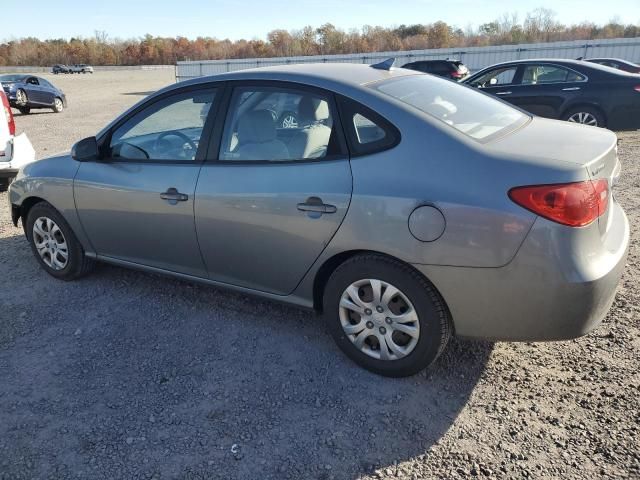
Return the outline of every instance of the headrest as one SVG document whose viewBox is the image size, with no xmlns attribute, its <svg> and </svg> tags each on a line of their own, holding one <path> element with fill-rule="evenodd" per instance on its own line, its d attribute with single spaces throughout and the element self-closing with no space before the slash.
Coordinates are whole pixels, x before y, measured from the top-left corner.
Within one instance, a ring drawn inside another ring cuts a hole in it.
<svg viewBox="0 0 640 480">
<path fill-rule="evenodd" d="M 325 120 L 329 118 L 329 110 L 328 103 L 324 100 L 307 96 L 301 99 L 298 108 L 299 119 L 303 125 Z"/>
<path fill-rule="evenodd" d="M 246 113 L 239 118 L 238 127 L 238 138 L 241 144 L 252 143 L 263 143 L 276 139 L 276 123 L 273 118 L 272 113 L 268 110 L 254 110 Z"/>
</svg>

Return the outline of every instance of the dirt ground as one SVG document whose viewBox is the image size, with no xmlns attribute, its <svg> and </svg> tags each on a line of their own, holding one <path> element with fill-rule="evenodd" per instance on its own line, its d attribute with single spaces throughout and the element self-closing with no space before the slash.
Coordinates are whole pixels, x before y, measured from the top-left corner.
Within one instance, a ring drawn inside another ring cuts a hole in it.
<svg viewBox="0 0 640 480">
<path fill-rule="evenodd" d="M 319 319 L 309 312 L 212 288 L 108 266 L 79 281 L 67 283 L 54 280 L 39 268 L 20 229 L 11 226 L 5 193 L 0 198 L 0 479 L 416 479 L 489 478 L 640 479 L 640 287 L 640 132 L 621 133 L 619 151 L 624 173 L 615 193 L 632 222 L 632 243 L 627 267 L 613 307 L 603 324 L 587 337 L 563 343 L 488 343 L 454 340 L 434 367 L 415 377 L 397 380 L 378 377 L 355 366 L 338 351 Z M 16 116 L 18 129 L 27 131 L 40 158 L 69 148 L 73 141 L 92 134 L 144 94 L 174 81 L 171 70 L 51 77 L 69 96 L 67 112 Z"/>
</svg>

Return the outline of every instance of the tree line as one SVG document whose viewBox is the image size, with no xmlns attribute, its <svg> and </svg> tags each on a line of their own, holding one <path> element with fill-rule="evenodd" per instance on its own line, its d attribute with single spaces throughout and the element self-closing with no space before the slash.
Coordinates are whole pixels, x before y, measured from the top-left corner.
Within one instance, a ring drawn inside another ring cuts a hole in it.
<svg viewBox="0 0 640 480">
<path fill-rule="evenodd" d="M 70 64 L 85 63 L 96 65 L 135 65 L 172 64 L 180 60 L 231 59 L 244 58 L 359 53 L 402 50 L 498 45 L 510 44 L 631 37 L 640 37 L 640 25 L 624 24 L 615 18 L 604 25 L 587 22 L 567 26 L 557 21 L 555 13 L 547 9 L 537 9 L 529 12 L 521 22 L 516 14 L 506 14 L 494 21 L 474 27 L 459 28 L 440 21 L 427 24 L 402 25 L 395 27 L 366 26 L 346 31 L 328 23 L 316 28 L 310 26 L 290 31 L 279 29 L 269 32 L 265 40 L 257 39 L 232 41 L 228 39 L 221 40 L 214 37 L 199 37 L 195 39 L 158 37 L 150 35 L 135 39 L 110 39 L 106 32 L 96 31 L 93 38 L 52 39 L 42 40 L 31 37 L 0 42 L 0 65 L 25 66 L 46 66 L 58 63 Z"/>
</svg>

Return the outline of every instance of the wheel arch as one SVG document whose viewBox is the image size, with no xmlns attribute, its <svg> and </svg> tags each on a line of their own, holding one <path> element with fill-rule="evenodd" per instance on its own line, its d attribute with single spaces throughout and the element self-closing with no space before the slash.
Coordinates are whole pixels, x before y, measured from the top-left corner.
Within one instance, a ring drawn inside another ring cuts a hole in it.
<svg viewBox="0 0 640 480">
<path fill-rule="evenodd" d="M 602 106 L 595 102 L 584 100 L 570 104 L 565 107 L 560 116 L 561 119 L 564 119 L 567 114 L 572 111 L 578 109 L 582 107 L 586 107 L 594 109 L 598 111 L 602 116 L 604 120 L 605 126 L 608 124 L 608 117 L 605 111 Z"/>
<path fill-rule="evenodd" d="M 29 212 L 36 204 L 43 202 L 48 203 L 45 199 L 35 196 L 32 196 L 25 198 L 19 206 L 17 206 L 17 215 L 13 218 L 15 227 L 19 219 L 21 219 L 23 228 L 24 229 Z M 26 234 L 26 228 L 25 231 Z"/>
<path fill-rule="evenodd" d="M 317 313 L 322 313 L 323 307 L 323 298 L 327 283 L 333 272 L 342 264 L 346 261 L 358 255 L 374 255 L 386 258 L 403 264 L 413 270 L 431 284 L 436 290 L 442 299 L 445 305 L 449 308 L 446 301 L 435 284 L 421 272 L 408 262 L 388 254 L 372 250 L 360 249 L 362 250 L 350 250 L 338 253 L 327 259 L 320 267 L 315 274 L 313 284 L 313 308 Z"/>
</svg>

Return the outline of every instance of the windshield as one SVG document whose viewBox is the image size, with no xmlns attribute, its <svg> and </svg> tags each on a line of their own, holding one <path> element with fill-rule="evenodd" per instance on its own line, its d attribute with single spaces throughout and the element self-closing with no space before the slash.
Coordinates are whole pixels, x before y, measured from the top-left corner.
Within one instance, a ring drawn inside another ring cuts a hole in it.
<svg viewBox="0 0 640 480">
<path fill-rule="evenodd" d="M 520 111 L 477 91 L 450 81 L 427 75 L 412 75 L 382 82 L 372 85 L 375 89 L 399 100 L 443 122 L 461 132 L 477 140 L 481 140 L 508 129 L 514 128 L 526 121 L 529 117 Z"/>
<path fill-rule="evenodd" d="M 0 75 L 0 82 L 17 82 L 21 81 L 26 77 L 23 75 Z"/>
</svg>

